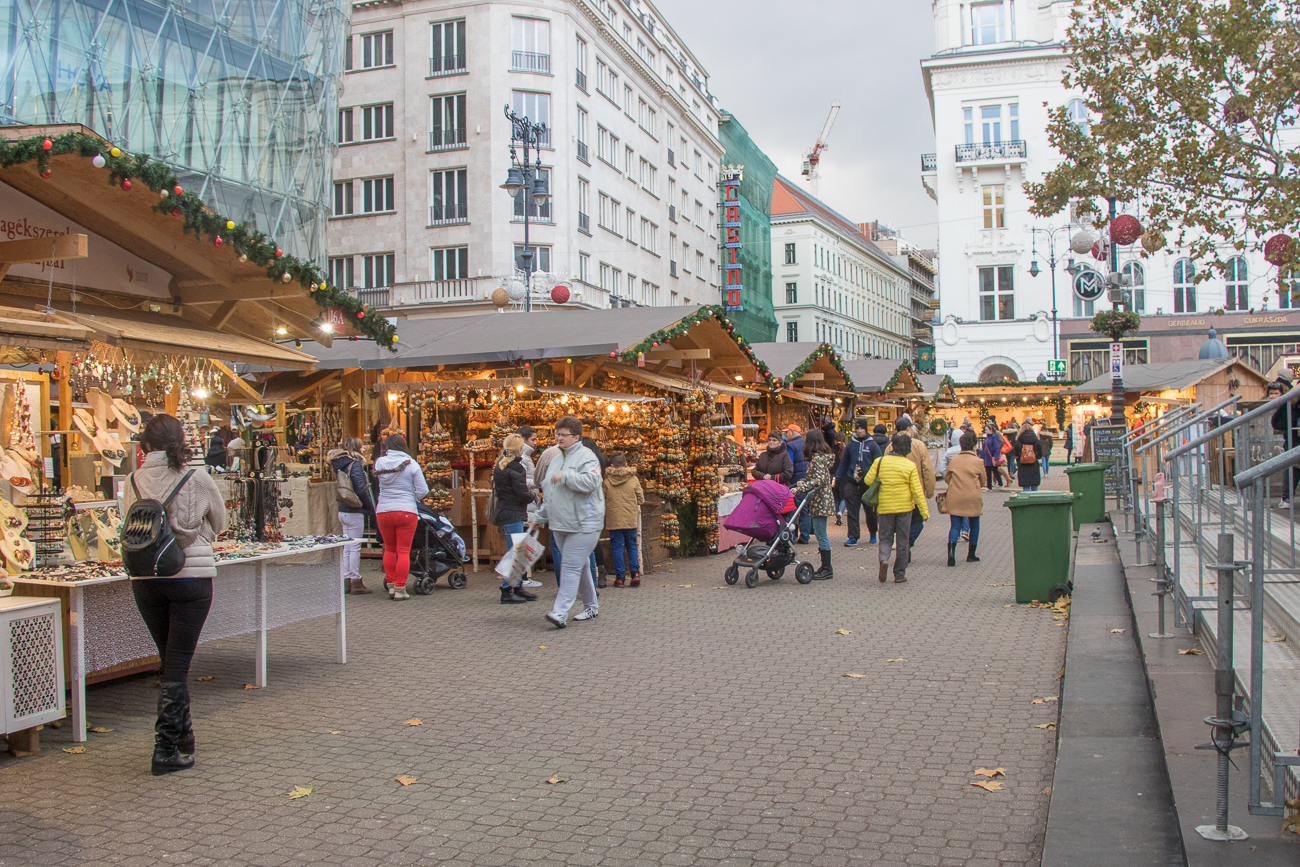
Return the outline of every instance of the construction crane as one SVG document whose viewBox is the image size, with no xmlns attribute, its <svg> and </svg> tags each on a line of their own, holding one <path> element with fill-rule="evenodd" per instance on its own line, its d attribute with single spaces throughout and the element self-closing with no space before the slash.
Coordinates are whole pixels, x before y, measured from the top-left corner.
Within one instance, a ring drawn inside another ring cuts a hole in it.
<svg viewBox="0 0 1300 867">
<path fill-rule="evenodd" d="M 805 153 L 802 171 L 802 175 L 808 179 L 810 184 L 810 193 L 815 198 L 819 197 L 819 182 L 820 178 L 819 165 L 822 152 L 827 149 L 829 136 L 841 105 L 839 101 L 834 101 L 831 106 L 830 111 L 816 143 L 812 149 Z"/>
</svg>

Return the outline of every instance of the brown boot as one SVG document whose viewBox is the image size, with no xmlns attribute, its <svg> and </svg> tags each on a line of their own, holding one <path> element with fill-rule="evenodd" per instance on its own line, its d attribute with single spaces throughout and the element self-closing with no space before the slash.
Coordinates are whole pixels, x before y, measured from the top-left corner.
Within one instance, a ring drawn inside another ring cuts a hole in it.
<svg viewBox="0 0 1300 867">
<path fill-rule="evenodd" d="M 362 579 L 351 579 L 349 593 L 358 595 L 371 594 L 373 591 L 365 586 Z"/>
<path fill-rule="evenodd" d="M 878 579 L 880 583 L 884 583 L 887 581 L 890 565 L 888 561 L 879 562 L 879 568 Z"/>
</svg>

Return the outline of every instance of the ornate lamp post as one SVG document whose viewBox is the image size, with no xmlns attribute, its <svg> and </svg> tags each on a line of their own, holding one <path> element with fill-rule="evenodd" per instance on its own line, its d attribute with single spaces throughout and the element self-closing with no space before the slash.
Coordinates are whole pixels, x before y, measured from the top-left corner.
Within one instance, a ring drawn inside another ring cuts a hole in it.
<svg viewBox="0 0 1300 867">
<path fill-rule="evenodd" d="M 1037 260 L 1038 252 L 1036 247 L 1037 239 L 1040 234 L 1046 238 L 1048 253 L 1047 261 L 1051 275 L 1051 288 L 1052 306 L 1051 313 L 1053 333 L 1053 357 L 1060 359 L 1056 277 L 1057 267 L 1060 260 L 1056 254 L 1055 245 L 1057 234 L 1065 234 L 1067 238 L 1071 228 L 1068 224 L 1063 226 L 1044 228 L 1033 227 L 1031 230 L 1034 242 L 1033 258 L 1029 272 L 1035 279 L 1040 272 Z M 1072 277 L 1079 272 L 1071 256 L 1065 269 Z M 1061 375 L 1053 373 L 1051 378 L 1056 378 Z"/>
<path fill-rule="evenodd" d="M 531 281 L 533 253 L 529 237 L 529 216 L 530 200 L 539 207 L 550 197 L 546 179 L 541 174 L 540 145 L 546 138 L 548 130 L 546 124 L 531 123 L 528 118 L 517 116 L 507 104 L 504 110 L 506 118 L 511 122 L 511 164 L 506 180 L 501 186 L 513 199 L 523 192 L 524 249 L 522 255 L 524 270 L 525 300 L 525 312 L 531 312 Z M 530 148 L 535 152 L 535 165 L 530 165 Z M 517 146 L 522 150 L 522 159 L 518 159 Z"/>
</svg>

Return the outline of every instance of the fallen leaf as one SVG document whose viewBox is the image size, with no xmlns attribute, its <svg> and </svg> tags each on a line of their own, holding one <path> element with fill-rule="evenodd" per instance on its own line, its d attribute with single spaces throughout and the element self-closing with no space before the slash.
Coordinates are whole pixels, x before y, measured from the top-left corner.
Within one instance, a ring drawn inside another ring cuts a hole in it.
<svg viewBox="0 0 1300 867">
<path fill-rule="evenodd" d="M 332 731 L 327 732 L 332 735 L 336 735 L 341 734 L 341 731 L 337 730 L 332 730 Z"/>
<path fill-rule="evenodd" d="M 549 778 L 545 782 L 552 785 L 555 785 L 567 781 L 563 778 L 558 777 L 558 773 Z"/>
<path fill-rule="evenodd" d="M 892 659 L 887 659 L 886 662 L 889 663 L 902 662 L 907 660 L 904 658 L 894 658 Z"/>
<path fill-rule="evenodd" d="M 1280 828 L 1284 832 L 1288 830 L 1300 835 L 1300 798 L 1285 801 L 1284 806 L 1288 809 L 1297 811 L 1297 814 L 1287 817 Z"/>
<path fill-rule="evenodd" d="M 1266 643 L 1281 643 L 1286 641 L 1285 636 L 1280 637 L 1265 638 L 1264 641 Z"/>
<path fill-rule="evenodd" d="M 1031 701 L 1032 704 L 1044 704 L 1050 702 L 1054 702 L 1058 700 L 1058 696 L 1049 696 L 1051 697 L 1037 698 Z"/>
<path fill-rule="evenodd" d="M 208 682 L 214 680 L 214 676 L 201 676 L 196 678 L 196 682 Z"/>
<path fill-rule="evenodd" d="M 257 690 L 263 688 L 252 684 L 245 684 L 243 688 L 246 690 Z"/>
<path fill-rule="evenodd" d="M 549 646 L 543 645 L 538 646 L 539 649 L 549 649 Z"/>
<path fill-rule="evenodd" d="M 1205 655 L 1204 651 L 1196 647 L 1183 649 L 1178 652 L 1182 655 Z"/>
<path fill-rule="evenodd" d="M 69 748 L 63 748 L 62 751 L 69 754 L 81 754 L 86 752 L 86 747 L 71 747 Z"/>
<path fill-rule="evenodd" d="M 1000 791 L 1003 790 L 1003 785 L 1001 782 L 993 781 L 975 781 L 970 784 L 990 792 Z"/>
<path fill-rule="evenodd" d="M 417 718 L 407 719 L 403 724 L 409 726 L 419 726 L 423 725 L 422 720 Z"/>
<path fill-rule="evenodd" d="M 984 768 L 977 768 L 973 773 L 977 775 L 993 778 L 999 776 L 1006 776 L 1006 769 L 1002 767 L 992 769 Z"/>
<path fill-rule="evenodd" d="M 851 630 L 841 629 L 840 630 L 836 630 L 834 634 L 841 635 L 846 635 L 851 634 Z"/>
<path fill-rule="evenodd" d="M 411 785 L 417 782 L 416 778 L 406 775 L 395 777 L 395 781 L 402 785 L 403 787 Z"/>
<path fill-rule="evenodd" d="M 842 675 L 842 677 L 852 678 L 857 679 L 863 678 L 864 675 L 857 673 L 847 673 Z"/>
<path fill-rule="evenodd" d="M 1042 794 L 1049 797 L 1052 793 L 1052 786 L 1048 786 L 1043 789 Z"/>
<path fill-rule="evenodd" d="M 88 727 L 87 731 L 94 733 L 108 733 L 114 731 L 114 729 L 97 726 L 93 727 Z"/>
<path fill-rule="evenodd" d="M 1110 632 L 1112 634 L 1121 634 L 1125 632 L 1125 629 L 1119 628 L 1111 629 Z"/>
<path fill-rule="evenodd" d="M 678 586 L 682 588 L 690 588 L 694 587 L 694 584 L 679 584 Z"/>
<path fill-rule="evenodd" d="M 1055 602 L 1054 608 L 1058 610 L 1064 610 L 1069 608 L 1071 604 L 1071 597 L 1067 595 L 1062 597 Z"/>
<path fill-rule="evenodd" d="M 722 590 L 726 589 L 726 587 L 724 586 L 716 586 L 712 588 Z"/>
<path fill-rule="evenodd" d="M 1041 724 L 1036 724 L 1034 727 L 1047 730 L 1056 730 L 1056 723 L 1043 723 Z"/>
<path fill-rule="evenodd" d="M 311 794 L 314 788 L 310 786 L 305 787 L 301 786 L 296 786 L 289 792 L 285 793 L 289 799 L 298 799 L 303 798 Z"/>
</svg>

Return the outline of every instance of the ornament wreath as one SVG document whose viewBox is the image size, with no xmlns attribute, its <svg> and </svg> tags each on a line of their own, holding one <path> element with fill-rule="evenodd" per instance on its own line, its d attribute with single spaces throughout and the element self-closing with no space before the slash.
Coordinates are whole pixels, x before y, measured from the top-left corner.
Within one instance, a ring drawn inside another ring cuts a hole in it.
<svg viewBox="0 0 1300 867">
<path fill-rule="evenodd" d="M 356 330 L 395 352 L 397 339 L 396 328 L 385 318 L 339 287 L 329 284 L 317 265 L 285 253 L 261 232 L 212 212 L 198 195 L 183 189 L 171 168 L 145 154 L 130 155 L 92 135 L 73 131 L 51 138 L 42 136 L 11 142 L 0 141 L 0 168 L 35 161 L 42 177 L 51 177 L 50 157 L 71 154 L 82 156 L 107 171 L 107 182 L 129 192 L 136 182 L 142 182 L 160 197 L 153 209 L 159 213 L 181 218 L 183 231 L 201 241 L 206 237 L 215 246 L 230 250 L 230 255 L 264 268 L 269 279 L 298 284 L 307 290 L 322 310 L 339 308 Z"/>
</svg>

